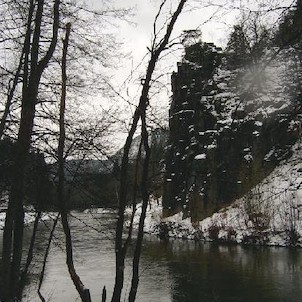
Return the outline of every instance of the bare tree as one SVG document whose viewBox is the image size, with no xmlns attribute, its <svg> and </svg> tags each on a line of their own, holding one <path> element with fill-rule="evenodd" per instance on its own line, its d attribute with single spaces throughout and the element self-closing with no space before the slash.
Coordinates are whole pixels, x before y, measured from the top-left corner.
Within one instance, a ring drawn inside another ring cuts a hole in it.
<svg viewBox="0 0 302 302">
<path fill-rule="evenodd" d="M 187 0 L 180 0 L 178 4 L 177 8 L 171 17 L 170 21 L 167 25 L 164 36 L 160 37 L 156 27 L 157 20 L 166 1 L 162 1 L 157 15 L 154 22 L 154 36 L 150 50 L 150 57 L 142 87 L 139 103 L 132 118 L 132 122 L 124 148 L 121 169 L 121 175 L 119 199 L 118 221 L 117 221 L 115 245 L 116 259 L 116 271 L 114 291 L 111 302 L 116 302 L 120 301 L 124 280 L 124 272 L 125 258 L 127 250 L 127 245 L 123 241 L 124 219 L 125 221 L 124 213 L 127 202 L 127 194 L 128 188 L 127 184 L 129 161 L 129 153 L 133 138 L 138 126 L 140 119 L 142 123 L 142 130 L 143 144 L 145 151 L 145 157 L 143 167 L 143 174 L 141 187 L 143 195 L 143 206 L 140 221 L 139 232 L 133 262 L 133 272 L 132 283 L 129 297 L 129 301 L 134 301 L 136 296 L 137 288 L 139 279 L 138 276 L 138 268 L 141 250 L 143 235 L 143 229 L 147 205 L 149 197 L 147 180 L 150 155 L 150 149 L 148 141 L 148 134 L 146 126 L 146 111 L 149 101 L 149 92 L 152 81 L 152 76 L 161 53 L 165 50 L 168 45 L 170 37 L 177 19 L 181 12 Z"/>
<path fill-rule="evenodd" d="M 20 124 L 17 142 L 17 155 L 15 165 L 14 178 L 12 184 L 6 217 L 3 238 L 2 265 L 2 280 L 4 284 L 4 297 L 5 301 L 10 301 L 16 298 L 19 291 L 20 273 L 23 243 L 24 213 L 23 202 L 24 180 L 24 176 L 26 161 L 30 149 L 33 126 L 35 114 L 35 108 L 37 101 L 39 84 L 42 74 L 51 58 L 54 52 L 57 42 L 57 37 L 59 26 L 59 12 L 60 0 L 55 0 L 53 4 L 53 15 L 52 38 L 48 48 L 44 53 L 43 57 L 39 59 L 41 32 L 41 27 L 43 15 L 44 1 L 41 0 L 36 3 L 32 0 L 29 4 L 28 17 L 29 24 L 33 22 L 33 29 L 30 25 L 27 30 L 26 39 L 24 43 L 24 62 L 22 84 L 22 103 Z"/>
<path fill-rule="evenodd" d="M 73 259 L 73 250 L 72 243 L 71 232 L 68 221 L 68 213 L 65 205 L 64 186 L 64 157 L 65 135 L 65 117 L 66 97 L 67 77 L 66 68 L 67 52 L 69 40 L 71 25 L 69 22 L 66 27 L 66 35 L 63 44 L 62 67 L 62 90 L 60 106 L 60 132 L 58 150 L 58 162 L 59 166 L 58 175 L 58 199 L 61 210 L 61 220 L 65 236 L 66 260 L 67 265 L 70 276 L 83 302 L 90 302 L 91 300 L 89 290 L 85 288 L 85 287 L 80 278 L 76 272 Z"/>
<path fill-rule="evenodd" d="M 48 115 L 52 104 L 53 96 L 58 95 L 58 83 L 49 81 L 51 73 L 54 69 L 52 63 L 58 61 L 55 50 L 57 45 L 57 40 L 60 28 L 59 15 L 63 18 L 74 18 L 77 22 L 79 30 L 75 32 L 77 38 L 70 43 L 73 51 L 68 60 L 76 66 L 88 68 L 81 59 L 82 55 L 90 56 L 91 66 L 98 60 L 106 65 L 104 52 L 108 52 L 113 43 L 108 41 L 97 42 L 92 32 L 84 33 L 82 24 L 88 23 L 86 17 L 91 15 L 103 17 L 106 16 L 123 18 L 128 10 L 111 10 L 107 5 L 101 13 L 88 10 L 79 2 L 68 2 L 62 3 L 58 0 L 54 0 L 50 2 L 30 0 L 20 4 L 14 1 L 8 1 L 4 4 L 14 3 L 20 14 L 19 20 L 25 20 L 23 16 L 27 15 L 24 37 L 20 29 L 20 36 L 14 37 L 20 47 L 20 53 L 17 67 L 14 72 L 7 72 L 12 78 L 7 94 L 7 99 L 1 119 L 0 129 L 2 137 L 10 115 L 12 111 L 11 105 L 14 97 L 20 96 L 20 106 L 17 110 L 15 129 L 19 128 L 17 139 L 17 157 L 15 161 L 14 179 L 12 185 L 4 229 L 1 274 L 4 291 L 1 295 L 5 301 L 9 301 L 20 298 L 25 278 L 32 256 L 35 235 L 33 237 L 26 265 L 21 278 L 21 266 L 23 242 L 24 216 L 23 198 L 24 186 L 24 176 L 28 155 L 33 142 L 43 148 L 41 138 L 49 136 L 45 127 L 40 127 L 41 131 L 36 131 L 40 128 L 39 120 L 45 120 L 45 115 L 41 114 L 46 112 L 50 135 L 57 137 L 57 132 L 52 132 L 53 128 L 49 122 L 57 121 L 56 117 Z M 66 236 L 67 256 L 67 262 L 71 276 L 82 298 L 86 297 L 87 291 L 81 288 L 81 282 L 76 274 L 73 266 L 71 241 L 67 218 L 67 212 L 62 203 L 62 222 Z M 95 130 L 94 136 L 87 137 L 88 129 L 82 132 L 81 142 L 86 142 L 86 147 L 81 145 L 82 150 L 92 144 L 92 139 L 96 139 L 100 132 L 105 132 L 111 124 L 103 122 L 102 127 L 96 127 L 96 123 L 95 127 L 89 130 L 90 134 Z M 87 88 L 87 80 L 84 84 L 83 78 L 74 77 L 71 84 L 74 88 L 74 94 Z M 88 78 L 96 86 L 94 90 L 99 89 L 102 83 Z M 79 142 L 75 143 L 71 142 L 69 151 L 80 146 Z M 36 221 L 34 235 L 36 231 L 40 215 L 38 213 Z M 60 176 L 59 187 L 61 193 L 62 179 L 64 174 Z M 98 54 L 95 50 L 101 45 L 102 49 Z M 65 134 L 61 130 L 62 136 L 65 142 Z M 82 46 L 89 42 L 87 49 Z M 61 117 L 61 124 L 66 122 Z M 61 142 L 60 151 L 64 149 Z M 91 77 L 94 72 L 91 67 Z M 12 17 L 9 22 L 14 22 Z M 63 10 L 68 7 L 69 11 Z M 78 18 L 79 14 L 83 19 Z M 24 43 L 20 42 L 24 38 Z M 63 52 L 66 57 L 67 52 Z M 19 84 L 23 87 L 19 89 Z M 60 199 L 64 200 L 64 195 Z M 47 101 L 48 105 L 44 106 Z"/>
</svg>

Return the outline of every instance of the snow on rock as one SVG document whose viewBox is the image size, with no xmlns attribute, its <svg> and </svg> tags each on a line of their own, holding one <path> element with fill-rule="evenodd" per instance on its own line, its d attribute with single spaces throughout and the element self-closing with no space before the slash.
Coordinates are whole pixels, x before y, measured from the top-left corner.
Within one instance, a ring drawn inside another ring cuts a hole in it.
<svg viewBox="0 0 302 302">
<path fill-rule="evenodd" d="M 34 222 L 36 216 L 36 212 L 32 211 L 29 211 L 25 212 L 24 220 L 25 224 L 29 224 L 33 222 Z M 54 218 L 54 213 L 43 213 L 40 219 L 40 220 L 45 221 L 51 219 L 53 216 Z M 3 230 L 5 222 L 5 212 L 1 212 L 0 215 L 0 230 Z"/>
<path fill-rule="evenodd" d="M 204 153 L 200 154 L 199 154 L 194 157 L 195 160 L 202 160 L 206 159 L 206 154 Z"/>
<path fill-rule="evenodd" d="M 157 200 L 153 198 L 151 198 L 148 206 L 147 213 L 145 220 L 144 228 L 144 232 L 151 234 L 160 235 L 163 230 L 163 226 L 167 231 L 168 237 L 181 238 L 193 239 L 194 237 L 195 230 L 191 222 L 190 218 L 183 219 L 183 213 L 179 213 L 169 217 L 163 218 L 162 213 L 162 200 L 161 198 Z M 141 211 L 142 203 L 137 204 L 133 224 L 134 228 L 138 228 Z M 126 226 L 129 227 L 130 223 L 130 219 L 132 212 L 132 207 L 127 208 L 125 213 L 128 218 L 126 222 Z"/>
<path fill-rule="evenodd" d="M 157 201 L 151 198 L 148 208 L 145 224 L 145 232 L 160 235 L 164 231 L 167 237 L 182 238 L 200 240 L 254 244 L 286 246 L 302 246 L 302 144 L 301 140 L 292 147 L 293 156 L 289 159 L 282 162 L 272 173 L 253 189 L 242 198 L 236 201 L 231 205 L 214 214 L 210 217 L 198 222 L 192 223 L 190 218 L 184 218 L 184 214 L 181 212 L 169 217 L 162 218 L 162 209 L 161 200 Z M 138 204 L 133 225 L 138 225 L 141 204 Z M 130 215 L 131 209 L 126 211 Z"/>
<path fill-rule="evenodd" d="M 161 199 L 150 198 L 149 204 L 148 205 L 146 217 L 145 219 L 144 230 L 147 233 L 154 233 L 154 234 L 158 233 L 158 227 L 161 222 L 162 216 L 162 203 Z M 142 207 L 142 203 L 140 203 L 136 205 L 136 208 L 133 223 L 134 228 L 138 228 Z M 130 207 L 125 210 L 125 214 L 128 218 L 125 225 L 129 227 L 130 223 L 130 218 L 133 212 L 132 207 Z"/>
</svg>

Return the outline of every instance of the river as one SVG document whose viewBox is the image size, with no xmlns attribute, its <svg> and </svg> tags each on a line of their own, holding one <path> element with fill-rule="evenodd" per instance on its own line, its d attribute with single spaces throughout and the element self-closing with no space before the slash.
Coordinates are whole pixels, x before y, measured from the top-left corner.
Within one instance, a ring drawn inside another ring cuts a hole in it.
<svg viewBox="0 0 302 302">
<path fill-rule="evenodd" d="M 140 284 L 137 298 L 137 302 L 229 302 L 234 301 L 243 302 L 298 302 L 302 301 L 302 249 L 297 249 L 270 247 L 257 247 L 233 245 L 229 246 L 182 240 L 171 240 L 167 242 L 161 242 L 155 236 L 146 235 L 141 260 Z M 114 280 L 115 261 L 114 256 L 114 233 L 115 213 L 106 212 L 95 214 L 74 213 L 76 217 L 71 220 L 72 233 L 73 237 L 77 270 L 85 285 L 90 288 L 93 301 L 101 301 L 102 288 L 105 284 L 110 298 Z M 49 256 L 42 292 L 47 301 L 56 302 L 63 302 L 80 301 L 69 278 L 62 249 L 63 241 L 63 234 L 60 225 L 55 233 L 56 237 Z M 40 301 L 36 293 L 36 283 L 46 239 L 48 235 L 50 222 L 45 225 L 41 224 L 34 261 L 36 265 L 31 272 L 31 282 L 26 288 L 23 301 L 30 302 Z M 129 268 L 130 262 L 129 256 L 127 263 L 123 300 L 127 301 L 131 276 Z M 30 228 L 25 233 L 25 240 L 29 242 L 30 234 Z"/>
</svg>

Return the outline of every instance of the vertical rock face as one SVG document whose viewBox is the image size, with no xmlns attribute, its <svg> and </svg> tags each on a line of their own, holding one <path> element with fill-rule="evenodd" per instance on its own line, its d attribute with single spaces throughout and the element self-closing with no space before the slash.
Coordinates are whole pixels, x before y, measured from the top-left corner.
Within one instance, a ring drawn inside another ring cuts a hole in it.
<svg viewBox="0 0 302 302">
<path fill-rule="evenodd" d="M 172 75 L 172 84 L 173 96 L 169 114 L 170 119 L 169 123 L 170 133 L 166 155 L 166 169 L 163 204 L 166 215 L 173 214 L 181 210 L 193 220 L 199 220 L 213 213 L 223 206 L 241 196 L 270 173 L 279 161 L 290 155 L 289 148 L 296 140 L 300 134 L 301 124 L 299 114 L 301 110 L 301 99 L 298 82 L 288 90 L 288 84 L 292 83 L 288 74 L 295 54 L 289 50 L 278 55 L 275 60 L 263 68 L 263 65 L 247 69 L 228 70 L 225 57 L 217 47 L 210 43 L 198 43 L 186 48 L 183 62 L 178 64 L 178 71 Z M 281 69 L 280 65 L 285 59 L 289 65 L 288 69 Z M 300 65 L 296 74 L 301 75 Z"/>
</svg>

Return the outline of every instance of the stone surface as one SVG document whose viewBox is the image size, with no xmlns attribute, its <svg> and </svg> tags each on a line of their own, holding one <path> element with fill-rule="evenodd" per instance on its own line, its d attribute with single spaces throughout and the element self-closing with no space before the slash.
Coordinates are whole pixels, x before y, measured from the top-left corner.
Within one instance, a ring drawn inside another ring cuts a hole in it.
<svg viewBox="0 0 302 302">
<path fill-rule="evenodd" d="M 298 90 L 286 92 L 287 82 L 292 83 L 288 75 L 288 70 L 279 72 L 282 60 L 286 59 L 289 67 L 291 62 L 291 53 L 286 52 L 278 57 L 266 68 L 255 67 L 253 71 L 242 68 L 228 71 L 224 56 L 213 44 L 198 43 L 187 48 L 182 62 L 178 64 L 178 71 L 172 75 L 172 84 L 173 96 L 169 114 L 169 138 L 166 153 L 166 170 L 163 201 L 164 215 L 170 215 L 182 210 L 195 221 L 205 218 L 241 196 L 267 176 L 280 161 L 290 155 L 290 147 L 301 134 L 301 98 Z"/>
</svg>

